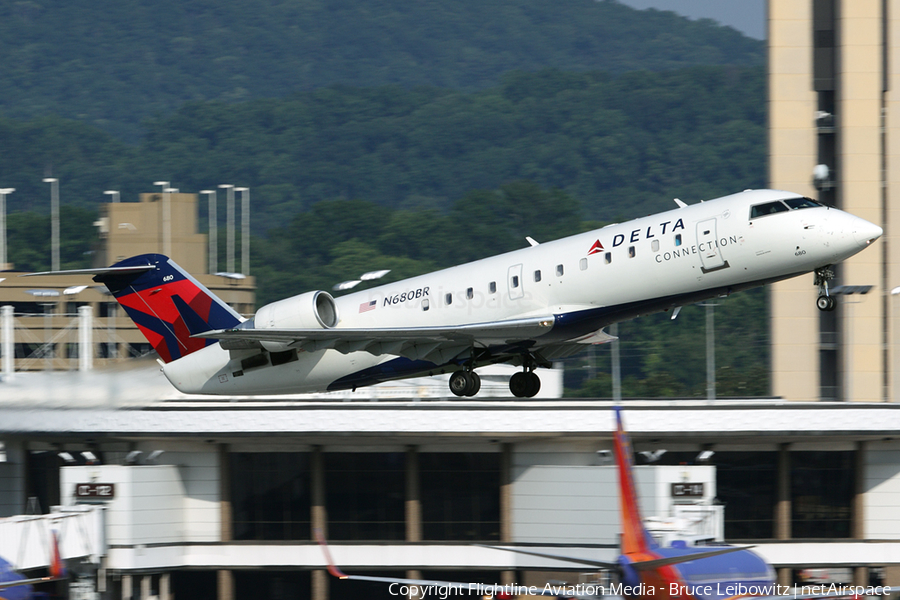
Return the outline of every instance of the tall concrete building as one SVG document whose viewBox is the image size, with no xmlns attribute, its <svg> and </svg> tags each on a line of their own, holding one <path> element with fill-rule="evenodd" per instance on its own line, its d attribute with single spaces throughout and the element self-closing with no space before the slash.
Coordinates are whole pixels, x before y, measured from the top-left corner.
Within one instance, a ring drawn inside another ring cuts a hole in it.
<svg viewBox="0 0 900 600">
<path fill-rule="evenodd" d="M 900 384 L 896 377 L 899 297 L 892 297 L 889 292 L 900 283 L 900 265 L 891 259 L 897 236 L 891 225 L 900 218 L 900 104 L 898 98 L 900 63 L 900 0 L 768 0 L 769 73 L 769 186 L 803 193 L 883 226 L 885 233 L 874 247 L 835 267 L 831 288 L 837 287 L 840 298 L 835 312 L 820 312 L 816 307 L 817 290 L 811 275 L 775 284 L 772 293 L 773 394 L 794 400 L 892 401 L 900 397 Z"/>
</svg>

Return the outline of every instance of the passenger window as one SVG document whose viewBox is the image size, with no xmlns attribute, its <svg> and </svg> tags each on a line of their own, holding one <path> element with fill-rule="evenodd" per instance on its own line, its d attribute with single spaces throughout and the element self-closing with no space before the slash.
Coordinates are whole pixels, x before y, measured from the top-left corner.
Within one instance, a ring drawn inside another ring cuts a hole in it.
<svg viewBox="0 0 900 600">
<path fill-rule="evenodd" d="M 630 246 L 628 252 L 629 252 L 629 256 L 630 258 L 634 258 L 636 254 L 635 246 Z"/>
<path fill-rule="evenodd" d="M 612 261 L 612 257 L 611 252 L 606 252 L 605 255 L 605 260 L 606 264 L 610 264 Z"/>
<path fill-rule="evenodd" d="M 422 310 L 424 311 L 428 311 L 429 309 L 429 301 L 427 298 L 422 300 Z"/>
<path fill-rule="evenodd" d="M 447 293 L 445 296 L 445 300 L 447 305 L 453 304 L 452 303 L 452 293 Z"/>
<path fill-rule="evenodd" d="M 588 266 L 588 262 L 587 258 L 581 258 L 579 264 L 580 270 L 585 271 L 583 270 L 587 270 Z"/>
<path fill-rule="evenodd" d="M 680 234 L 676 234 L 675 237 L 675 246 L 677 247 L 682 245 L 682 235 Z"/>
<path fill-rule="evenodd" d="M 519 277 L 515 274 L 511 279 L 511 284 L 512 288 L 518 288 L 519 286 Z"/>
<path fill-rule="evenodd" d="M 776 201 L 763 204 L 757 205 L 751 207 L 750 218 L 753 219 L 759 217 L 777 213 L 780 212 L 785 212 L 789 210 L 787 206 L 780 201 Z"/>
<path fill-rule="evenodd" d="M 536 282 L 540 282 L 541 280 L 541 272 L 540 270 L 536 270 L 534 273 L 534 281 Z"/>
<path fill-rule="evenodd" d="M 472 299 L 474 295 L 474 292 L 472 287 L 468 287 L 466 293 L 466 298 L 468 299 Z"/>
<path fill-rule="evenodd" d="M 561 276 L 560 277 L 564 275 L 564 267 L 562 264 L 558 264 L 556 268 L 556 272 L 557 276 Z"/>
<path fill-rule="evenodd" d="M 659 240 L 652 240 L 651 244 L 651 248 L 653 252 L 657 252 L 659 251 L 660 245 Z"/>
<path fill-rule="evenodd" d="M 489 285 L 489 291 L 491 294 L 496 293 L 496 282 L 491 281 Z"/>
</svg>

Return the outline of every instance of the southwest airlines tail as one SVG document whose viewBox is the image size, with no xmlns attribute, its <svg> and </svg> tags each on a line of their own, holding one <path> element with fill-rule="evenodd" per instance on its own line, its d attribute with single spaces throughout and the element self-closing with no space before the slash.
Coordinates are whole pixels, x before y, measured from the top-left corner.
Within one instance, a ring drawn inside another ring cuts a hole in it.
<svg viewBox="0 0 900 600">
<path fill-rule="evenodd" d="M 51 532 L 51 549 L 49 571 L 51 579 L 61 579 L 67 576 L 65 567 L 61 559 L 58 542 L 58 534 L 55 530 Z"/>
<path fill-rule="evenodd" d="M 633 475 L 633 453 L 629 438 L 624 429 L 620 407 L 614 407 L 616 422 L 616 430 L 614 434 L 614 452 L 618 471 L 619 483 L 622 536 L 621 553 L 625 555 L 636 553 L 642 553 L 658 547 L 643 525 Z"/>
<path fill-rule="evenodd" d="M 105 284 L 165 363 L 170 362 L 215 343 L 214 339 L 192 338 L 191 335 L 211 330 L 230 329 L 242 322 L 242 317 L 168 257 L 160 254 L 145 254 L 126 259 L 108 268 L 82 271 L 96 274 L 93 280 Z"/>
</svg>

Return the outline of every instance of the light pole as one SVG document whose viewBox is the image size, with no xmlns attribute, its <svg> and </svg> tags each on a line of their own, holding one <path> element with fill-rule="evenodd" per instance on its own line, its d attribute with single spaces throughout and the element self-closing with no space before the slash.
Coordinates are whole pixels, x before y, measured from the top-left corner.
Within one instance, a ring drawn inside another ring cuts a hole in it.
<svg viewBox="0 0 900 600">
<path fill-rule="evenodd" d="M 171 258 L 171 233 L 170 229 L 171 223 L 170 196 L 169 192 L 170 188 L 170 182 L 166 181 L 157 181 L 153 184 L 161 186 L 162 196 L 162 250 L 164 255 Z"/>
<path fill-rule="evenodd" d="M 0 268 L 5 269 L 7 264 L 6 217 L 6 196 L 14 192 L 16 188 L 0 188 Z"/>
<path fill-rule="evenodd" d="M 216 213 L 217 197 L 215 190 L 201 190 L 199 194 L 206 194 L 208 197 L 208 222 L 209 226 L 208 245 L 208 271 L 211 275 L 217 272 L 217 217 Z"/>
<path fill-rule="evenodd" d="M 59 182 L 57 178 L 44 178 L 43 182 L 51 184 L 51 270 L 56 271 L 60 270 L 60 261 L 59 218 Z"/>
<path fill-rule="evenodd" d="M 249 274 L 249 242 L 250 238 L 249 221 L 249 188 L 244 187 L 234 189 L 241 192 L 242 208 L 242 268 L 241 273 L 248 277 Z"/>
<path fill-rule="evenodd" d="M 230 273 L 235 273 L 234 240 L 235 233 L 234 230 L 234 185 L 230 184 L 220 184 L 218 187 L 226 190 L 227 194 L 226 199 L 226 212 L 227 254 L 226 258 L 227 262 L 226 271 Z"/>
<path fill-rule="evenodd" d="M 103 191 L 104 195 L 108 195 L 112 197 L 111 202 L 114 203 L 119 203 L 120 201 L 120 195 L 119 191 L 113 190 L 106 190 L 108 191 Z"/>
</svg>

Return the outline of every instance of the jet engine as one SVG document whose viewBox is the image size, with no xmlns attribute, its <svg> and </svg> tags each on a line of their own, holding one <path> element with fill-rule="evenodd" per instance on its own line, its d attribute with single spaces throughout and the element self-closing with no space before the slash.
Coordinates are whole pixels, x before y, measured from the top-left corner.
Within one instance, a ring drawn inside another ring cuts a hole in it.
<svg viewBox="0 0 900 600">
<path fill-rule="evenodd" d="M 334 299 L 329 293 L 322 291 L 313 291 L 269 304 L 259 309 L 254 318 L 254 325 L 256 329 L 325 329 L 333 327 L 339 322 L 339 315 Z M 261 345 L 270 352 L 282 352 L 290 349 L 287 342 L 262 341 Z"/>
</svg>

